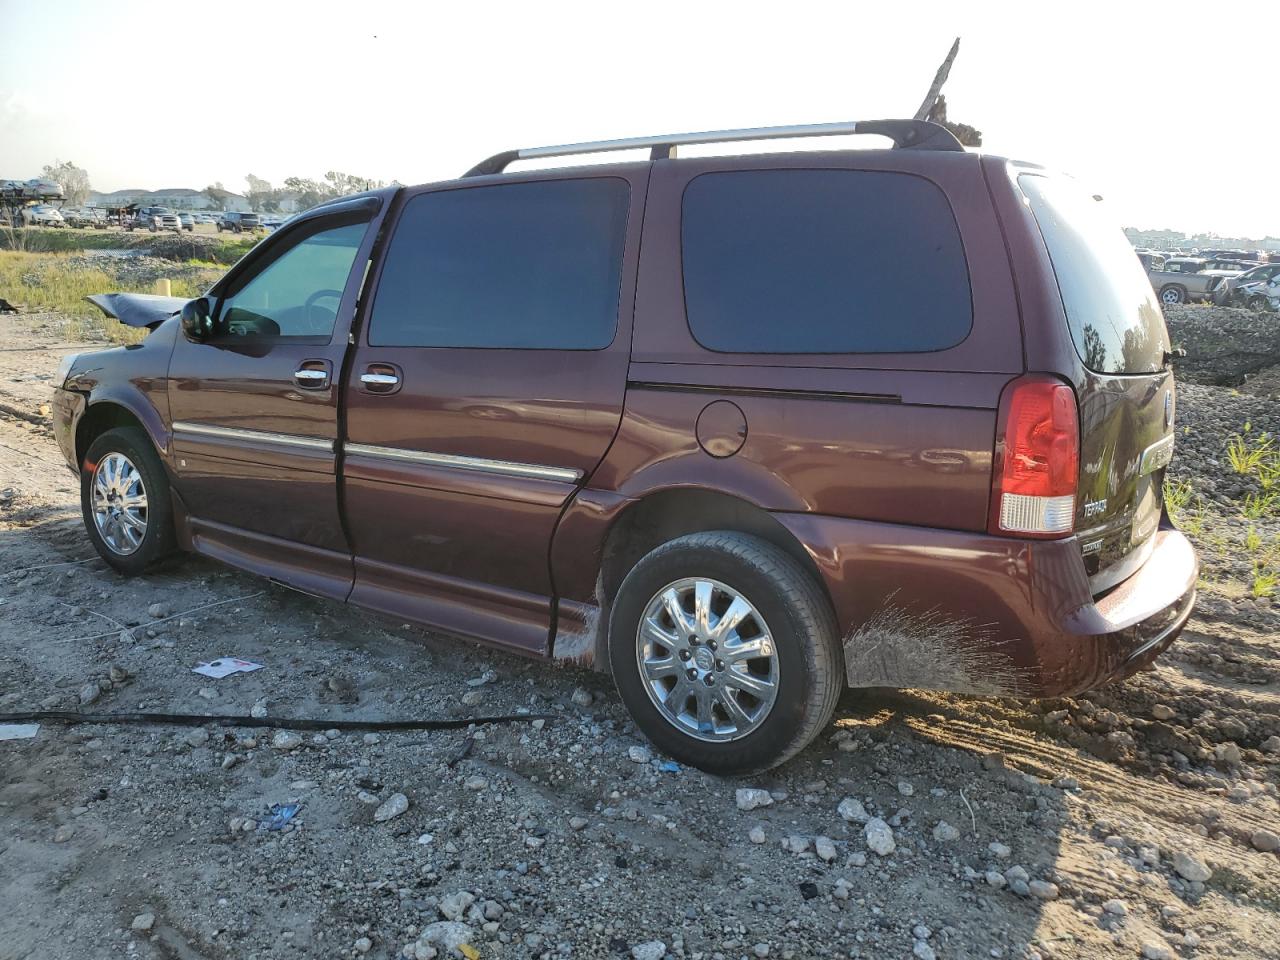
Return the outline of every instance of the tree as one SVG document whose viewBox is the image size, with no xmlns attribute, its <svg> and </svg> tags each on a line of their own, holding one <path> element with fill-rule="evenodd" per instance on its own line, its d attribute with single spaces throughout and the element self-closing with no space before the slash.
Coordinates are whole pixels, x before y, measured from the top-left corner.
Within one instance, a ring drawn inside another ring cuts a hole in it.
<svg viewBox="0 0 1280 960">
<path fill-rule="evenodd" d="M 61 186 L 63 194 L 73 206 L 80 206 L 86 202 L 91 191 L 89 176 L 87 171 L 71 162 L 55 160 L 54 164 L 43 166 L 42 176 L 57 183 Z"/>
<path fill-rule="evenodd" d="M 252 209 L 265 209 L 267 204 L 276 201 L 276 191 L 268 181 L 249 173 L 245 177 L 248 188 L 246 196 Z"/>
<path fill-rule="evenodd" d="M 297 195 L 297 210 L 308 209 L 329 200 L 385 186 L 385 182 L 329 170 L 324 176 L 323 181 L 300 177 L 290 177 L 285 179 L 284 186 L 286 190 Z"/>
</svg>

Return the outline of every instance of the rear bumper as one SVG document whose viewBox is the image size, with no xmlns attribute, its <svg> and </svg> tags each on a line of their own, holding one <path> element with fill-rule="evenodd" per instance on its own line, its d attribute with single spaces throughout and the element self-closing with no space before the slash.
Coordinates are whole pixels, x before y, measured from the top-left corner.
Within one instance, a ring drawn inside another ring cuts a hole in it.
<svg viewBox="0 0 1280 960">
<path fill-rule="evenodd" d="M 803 543 L 823 576 L 841 627 L 848 685 L 910 687 L 993 695 L 1039 697 L 1075 694 L 1128 674 L 1150 662 L 1179 635 L 1193 608 L 1199 563 L 1188 540 L 1165 521 L 1158 533 L 1150 558 L 1134 574 L 1101 597 L 1092 597 L 1076 540 L 1021 541 L 978 534 L 781 513 L 776 517 Z"/>
</svg>

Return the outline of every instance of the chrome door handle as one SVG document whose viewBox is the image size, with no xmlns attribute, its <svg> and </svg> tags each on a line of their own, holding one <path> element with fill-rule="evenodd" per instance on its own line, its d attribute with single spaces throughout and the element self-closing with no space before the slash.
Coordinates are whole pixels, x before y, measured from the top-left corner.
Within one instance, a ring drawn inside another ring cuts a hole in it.
<svg viewBox="0 0 1280 960">
<path fill-rule="evenodd" d="M 361 382 L 371 386 L 388 387 L 398 385 L 400 381 L 399 377 L 391 374 L 369 373 L 363 373 L 360 378 Z"/>
<path fill-rule="evenodd" d="M 329 374 L 326 370 L 311 368 L 303 368 L 295 371 L 294 376 L 295 381 L 302 387 L 312 389 L 322 389 L 328 386 Z"/>
</svg>

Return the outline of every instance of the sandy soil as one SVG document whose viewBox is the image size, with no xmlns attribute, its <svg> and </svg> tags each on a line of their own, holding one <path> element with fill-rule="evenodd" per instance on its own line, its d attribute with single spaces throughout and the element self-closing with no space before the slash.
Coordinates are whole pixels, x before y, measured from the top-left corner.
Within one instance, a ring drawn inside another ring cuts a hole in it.
<svg viewBox="0 0 1280 960">
<path fill-rule="evenodd" d="M 75 707 L 87 683 L 99 684 L 93 710 L 247 714 L 256 704 L 271 716 L 378 719 L 528 711 L 553 713 L 554 721 L 444 732 L 282 736 L 271 729 L 44 725 L 34 739 L 0 742 L 0 960 L 104 958 L 429 957 L 465 942 L 482 957 L 1195 957 L 1280 957 L 1280 862 L 1267 848 L 1280 830 L 1280 607 L 1245 595 L 1229 549 L 1209 549 L 1203 600 L 1186 635 L 1151 671 L 1083 699 L 1028 703 L 915 692 L 847 693 L 831 729 L 791 764 L 746 783 L 663 766 L 631 725 L 606 678 L 511 657 L 303 596 L 193 557 L 149 578 L 123 581 L 97 561 L 80 527 L 77 483 L 57 452 L 41 412 L 60 353 L 86 347 L 60 342 L 58 317 L 0 318 L 0 711 Z M 199 661 L 235 654 L 264 664 L 263 670 L 212 681 L 190 672 Z M 287 832 L 254 829 L 273 803 L 303 802 Z M 883 856 L 868 848 L 864 817 L 887 820 L 896 848 Z M 1228 396 L 1202 387 L 1182 394 L 1179 417 L 1196 427 L 1195 406 Z M 769 790 L 769 804 L 740 810 L 737 789 Z M 408 811 L 381 822 L 374 811 L 399 792 Z M 1203 519 L 1206 539 L 1219 527 L 1213 501 Z"/>
</svg>

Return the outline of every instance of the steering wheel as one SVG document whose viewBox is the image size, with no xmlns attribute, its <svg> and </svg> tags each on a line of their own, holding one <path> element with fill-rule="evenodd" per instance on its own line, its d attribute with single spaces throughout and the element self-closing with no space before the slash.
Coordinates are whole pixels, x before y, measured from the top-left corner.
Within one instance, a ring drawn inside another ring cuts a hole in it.
<svg viewBox="0 0 1280 960">
<path fill-rule="evenodd" d="M 326 317 L 322 323 L 314 323 L 312 312 L 318 301 L 326 299 L 334 299 L 340 304 L 342 296 L 342 291 L 331 289 L 322 289 L 311 294 L 305 301 L 305 307 L 308 324 L 318 331 L 327 326 L 331 327 L 337 313 L 337 304 L 330 312 L 330 316 Z"/>
</svg>

